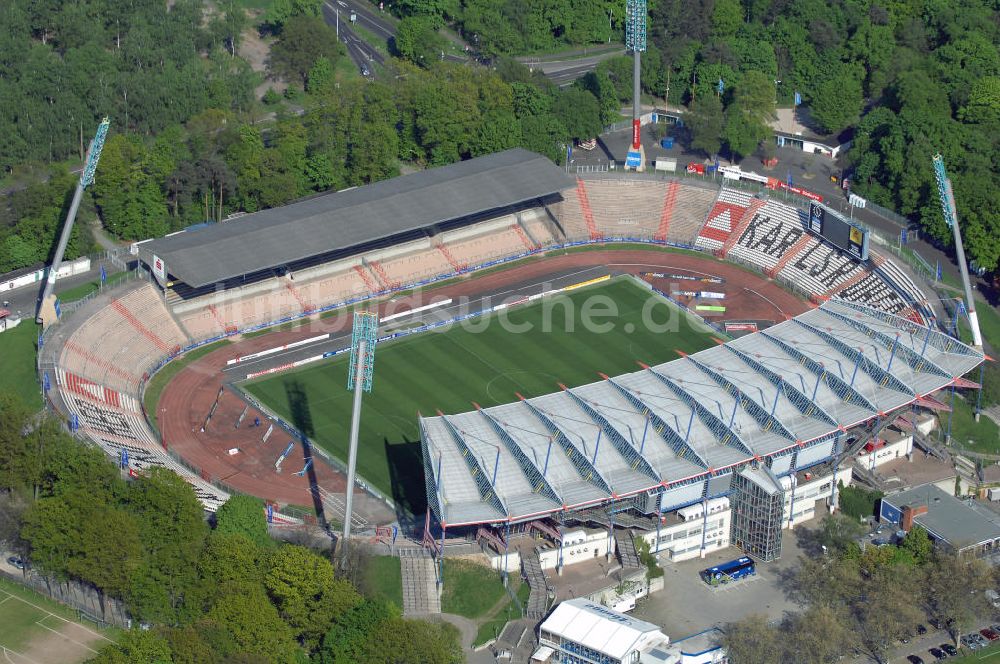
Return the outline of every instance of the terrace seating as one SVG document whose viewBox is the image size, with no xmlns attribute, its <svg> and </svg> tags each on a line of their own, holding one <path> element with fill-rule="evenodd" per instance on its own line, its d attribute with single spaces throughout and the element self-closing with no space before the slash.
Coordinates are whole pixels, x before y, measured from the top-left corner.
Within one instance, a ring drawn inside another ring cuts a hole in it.
<svg viewBox="0 0 1000 664">
<path fill-rule="evenodd" d="M 520 237 L 511 227 L 506 230 L 457 242 L 451 242 L 441 247 L 446 247 L 453 262 L 467 268 L 476 266 L 505 257 L 512 256 L 522 253 L 526 250 Z"/>
<path fill-rule="evenodd" d="M 837 293 L 836 297 L 849 301 L 862 303 L 891 313 L 898 314 L 907 308 L 907 304 L 899 294 L 874 271 L 869 271 L 866 277 Z"/>
<path fill-rule="evenodd" d="M 662 181 L 621 179 L 617 180 L 587 180 L 586 187 L 590 206 L 597 232 L 602 236 L 612 238 L 652 239 L 657 233 L 663 212 L 665 198 L 668 192 L 668 184 Z"/>
<path fill-rule="evenodd" d="M 75 395 L 59 384 L 60 394 L 71 415 L 75 415 L 81 429 L 114 459 L 120 459 L 122 450 L 127 451 L 130 470 L 140 472 L 153 467 L 162 467 L 172 470 L 190 484 L 206 509 L 214 511 L 229 497 L 173 459 L 154 438 L 138 413 L 118 409 L 94 402 Z"/>
<path fill-rule="evenodd" d="M 750 219 L 739 238 L 733 245 L 730 251 L 731 256 L 761 269 L 766 272 L 776 266 L 781 258 L 806 232 L 795 209 L 770 201 Z"/>
<path fill-rule="evenodd" d="M 560 243 L 561 239 L 557 237 L 555 229 L 551 222 L 541 216 L 536 216 L 535 218 L 523 220 L 523 224 L 525 231 L 529 237 L 542 247 L 545 247 Z"/>
<path fill-rule="evenodd" d="M 680 184 L 670 219 L 666 236 L 666 241 L 687 245 L 692 245 L 713 206 L 716 199 L 716 191 L 684 184 Z"/>
<path fill-rule="evenodd" d="M 61 353 L 60 366 L 82 378 L 129 395 L 137 394 L 143 374 L 153 367 L 159 359 L 178 351 L 188 339 L 170 315 L 153 286 L 145 285 L 116 299 L 85 321 L 66 341 Z"/>
<path fill-rule="evenodd" d="M 817 239 L 815 243 L 809 246 L 781 270 L 780 277 L 805 289 L 812 295 L 821 296 L 842 282 L 852 278 L 857 271 L 864 269 L 860 264 L 843 252 Z"/>
<path fill-rule="evenodd" d="M 917 309 L 925 318 L 933 315 L 926 296 L 907 273 L 891 260 L 875 252 L 872 252 L 871 260 L 875 266 L 876 271 L 880 272 L 885 280 L 892 284 L 902 293 L 904 297 L 915 305 Z"/>
<path fill-rule="evenodd" d="M 739 224 L 743 215 L 749 208 L 752 196 L 744 192 L 723 188 L 714 204 L 709 212 L 707 220 L 701 229 L 695 241 L 695 247 L 715 251 L 722 249 L 732 232 Z"/>
</svg>

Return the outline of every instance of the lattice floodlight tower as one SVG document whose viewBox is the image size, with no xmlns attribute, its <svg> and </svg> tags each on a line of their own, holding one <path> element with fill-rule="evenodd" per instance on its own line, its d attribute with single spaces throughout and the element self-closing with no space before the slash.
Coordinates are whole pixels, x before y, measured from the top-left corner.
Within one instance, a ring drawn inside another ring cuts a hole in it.
<svg viewBox="0 0 1000 664">
<path fill-rule="evenodd" d="M 53 260 L 48 273 L 36 318 L 36 322 L 47 327 L 58 319 L 58 313 L 55 297 L 53 291 L 56 279 L 68 241 L 70 237 L 84 189 L 92 183 L 107 133 L 110 121 L 106 116 L 99 125 L 95 136 L 88 148 L 83 170 L 74 194 L 59 240 Z"/>
<path fill-rule="evenodd" d="M 377 339 L 378 317 L 376 312 L 355 312 L 353 320 L 352 339 L 347 389 L 354 391 L 354 395 L 350 435 L 350 439 L 343 533 L 344 547 L 348 543 L 351 531 L 354 492 L 362 393 L 371 391 L 372 387 L 375 347 Z"/>
<path fill-rule="evenodd" d="M 641 52 L 646 51 L 646 28 L 647 6 L 646 0 L 627 0 L 626 13 L 626 48 L 633 52 L 633 106 L 632 141 L 626 157 L 626 168 L 642 172 L 645 168 L 644 150 L 641 141 L 640 116 L 640 86 Z"/>
<path fill-rule="evenodd" d="M 977 349 L 982 350 L 982 339 L 969 276 L 951 182 L 947 175 L 942 154 L 935 154 L 932 159 L 942 210 L 946 224 L 952 228 L 957 261 L 959 266 L 965 292 L 966 300 L 965 304 L 973 337 L 973 344 Z"/>
</svg>

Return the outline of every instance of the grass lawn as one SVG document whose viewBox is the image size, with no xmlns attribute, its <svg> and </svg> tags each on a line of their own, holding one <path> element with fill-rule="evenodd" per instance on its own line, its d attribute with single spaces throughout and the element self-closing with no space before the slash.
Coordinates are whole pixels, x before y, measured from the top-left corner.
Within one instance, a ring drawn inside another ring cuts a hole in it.
<svg viewBox="0 0 1000 664">
<path fill-rule="evenodd" d="M 402 596 L 401 567 L 400 558 L 392 556 L 372 556 L 366 560 L 366 567 L 363 579 L 362 589 L 365 594 L 371 597 L 387 600 L 395 603 L 401 610 L 403 605 Z"/>
<path fill-rule="evenodd" d="M 42 408 L 42 400 L 36 372 L 36 355 L 38 334 L 41 327 L 29 318 L 24 320 L 16 327 L 0 333 L 0 356 L 3 368 L 0 372 L 0 390 L 9 391 L 18 395 L 26 405 L 36 410 Z M 50 376 L 50 380 L 54 381 L 55 376 Z"/>
<path fill-rule="evenodd" d="M 494 612 L 492 617 L 480 623 L 473 645 L 475 647 L 497 638 L 509 620 L 515 620 L 521 617 L 516 604 L 509 600 L 504 603 Z M 519 577 L 511 576 L 510 581 L 520 602 L 522 607 L 527 605 L 528 596 L 530 592 L 530 588 L 527 583 L 522 582 Z"/>
<path fill-rule="evenodd" d="M 395 499 L 398 505 L 414 513 L 421 513 L 426 503 L 416 414 L 468 412 L 473 402 L 488 406 L 516 401 L 518 392 L 528 398 L 557 391 L 559 382 L 571 387 L 599 380 L 597 372 L 613 375 L 637 370 L 637 361 L 653 364 L 676 358 L 675 349 L 691 353 L 713 345 L 709 332 L 693 325 L 682 311 L 625 278 L 471 320 L 470 325 L 411 336 L 381 345 L 377 354 L 373 392 L 365 399 L 361 423 L 358 471 L 361 477 Z M 348 358 L 346 354 L 331 361 L 244 384 L 244 388 L 339 459 L 346 459 L 352 396 L 346 389 Z M 583 310 L 604 310 L 601 303 L 617 308 L 617 315 L 600 319 L 606 330 L 582 325 Z M 643 308 L 649 310 L 651 323 L 678 322 L 674 332 L 655 332 L 643 323 Z M 507 330 L 531 327 L 519 334 Z"/>
<path fill-rule="evenodd" d="M 504 599 L 509 600 L 502 582 L 499 572 L 471 562 L 462 560 L 446 560 L 444 564 L 444 583 L 441 604 L 441 612 L 456 614 L 473 620 L 485 617 Z"/>
<path fill-rule="evenodd" d="M 50 649 L 53 654 L 58 653 L 62 662 L 79 662 L 90 658 L 102 647 L 117 638 L 118 630 L 100 630 L 92 624 L 79 623 L 77 612 L 16 583 L 0 578 L 0 651 L 12 651 L 16 659 L 6 661 L 38 661 L 38 657 Z M 29 659 L 24 653 L 31 653 L 33 658 Z"/>
<path fill-rule="evenodd" d="M 159 399 L 164 389 L 171 379 L 185 367 L 192 362 L 212 352 L 221 347 L 230 343 L 229 339 L 223 339 L 191 351 L 182 357 L 170 362 L 152 377 L 145 390 L 143 400 L 146 411 L 154 427 L 158 430 L 157 419 L 157 407 Z"/>
<path fill-rule="evenodd" d="M 948 660 L 952 664 L 977 664 L 981 662 L 986 662 L 990 664 L 1000 664 L 1000 644 L 995 643 L 983 649 L 967 655 Z M 962 649 L 962 653 L 968 653 L 968 649 Z"/>
<path fill-rule="evenodd" d="M 960 394 L 956 394 L 952 419 L 952 439 L 954 443 L 972 451 L 984 453 L 998 453 L 1000 449 L 1000 428 L 988 417 L 982 416 L 977 424 L 974 419 L 974 412 L 976 395 L 975 391 L 968 391 L 969 402 L 962 398 Z M 941 396 L 944 403 L 951 403 L 950 394 L 943 392 Z M 942 413 L 942 426 L 947 430 L 947 413 Z"/>
<path fill-rule="evenodd" d="M 57 293 L 59 301 L 64 303 L 79 300 L 99 290 L 101 286 L 99 278 L 91 281 Z M 130 272 L 125 271 L 109 274 L 104 287 L 110 287 L 124 280 L 129 276 Z"/>
</svg>

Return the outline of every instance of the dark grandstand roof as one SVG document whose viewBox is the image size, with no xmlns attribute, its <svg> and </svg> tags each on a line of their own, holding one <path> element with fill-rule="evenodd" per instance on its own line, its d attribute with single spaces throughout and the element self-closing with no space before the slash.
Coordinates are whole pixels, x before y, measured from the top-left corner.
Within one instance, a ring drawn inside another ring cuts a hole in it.
<svg viewBox="0 0 1000 664">
<path fill-rule="evenodd" d="M 162 259 L 169 274 L 191 286 L 199 287 L 372 242 L 435 225 L 483 214 L 548 196 L 573 186 L 572 180 L 546 157 L 518 148 L 348 190 L 327 194 L 204 228 L 140 244 L 140 255 L 149 264 L 153 254 Z"/>
</svg>

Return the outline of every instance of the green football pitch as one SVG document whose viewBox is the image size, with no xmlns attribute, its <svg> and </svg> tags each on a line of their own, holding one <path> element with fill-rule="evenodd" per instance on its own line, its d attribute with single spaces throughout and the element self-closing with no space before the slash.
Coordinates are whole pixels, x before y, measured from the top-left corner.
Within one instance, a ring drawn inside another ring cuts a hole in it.
<svg viewBox="0 0 1000 664">
<path fill-rule="evenodd" d="M 517 393 L 529 398 L 558 390 L 560 383 L 571 387 L 599 380 L 598 372 L 613 375 L 638 370 L 637 362 L 652 364 L 677 358 L 676 350 L 692 353 L 713 344 L 712 332 L 664 299 L 624 277 L 515 307 L 439 331 L 425 332 L 382 344 L 377 349 L 372 393 L 364 398 L 357 471 L 365 480 L 396 500 L 397 505 L 418 515 L 424 507 L 425 501 L 417 415 L 451 414 L 471 410 L 474 402 L 486 407 L 517 400 Z M 280 416 L 291 422 L 334 456 L 346 460 L 352 398 L 346 387 L 348 358 L 344 354 L 330 361 L 243 384 L 244 388 Z"/>
</svg>

